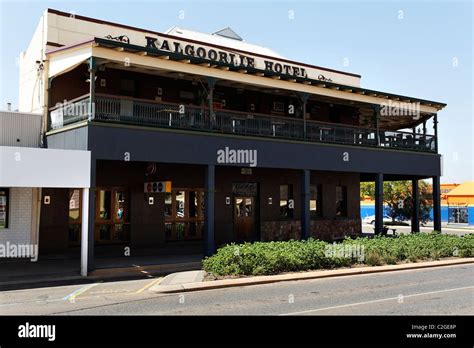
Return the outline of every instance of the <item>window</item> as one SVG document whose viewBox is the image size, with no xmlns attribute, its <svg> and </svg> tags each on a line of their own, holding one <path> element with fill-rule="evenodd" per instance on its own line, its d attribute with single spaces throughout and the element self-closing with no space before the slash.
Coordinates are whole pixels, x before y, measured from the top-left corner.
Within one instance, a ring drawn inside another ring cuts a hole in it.
<svg viewBox="0 0 474 348">
<path fill-rule="evenodd" d="M 128 191 L 122 188 L 117 188 L 115 189 L 98 189 L 96 196 L 96 205 L 95 242 L 105 244 L 118 243 L 128 243 L 130 239 L 129 208 Z"/>
<path fill-rule="evenodd" d="M 9 227 L 8 225 L 9 221 L 8 222 L 9 208 L 9 189 L 7 188 L 0 188 L 0 229 L 5 229 Z"/>
<path fill-rule="evenodd" d="M 316 185 L 310 185 L 310 217 L 314 218 L 315 217 L 321 217 L 322 215 L 322 186 L 323 185 L 320 184 Z"/>
<path fill-rule="evenodd" d="M 448 206 L 448 211 L 449 223 L 460 223 L 467 224 L 469 220 L 469 214 L 468 207 L 454 206 L 450 206 L 449 208 Z"/>
<path fill-rule="evenodd" d="M 100 220 L 110 220 L 111 218 L 110 211 L 111 213 L 111 191 L 109 190 L 99 190 L 98 195 L 99 204 L 98 208 L 98 212 L 99 212 L 98 216 Z"/>
<path fill-rule="evenodd" d="M 165 218 L 171 218 L 172 216 L 172 194 L 170 193 L 166 193 L 165 200 L 165 208 L 164 210 L 165 214 Z"/>
<path fill-rule="evenodd" d="M 336 186 L 336 216 L 341 217 L 347 217 L 347 186 Z"/>
<path fill-rule="evenodd" d="M 204 222 L 204 191 L 200 189 L 172 189 L 172 193 L 167 193 L 165 197 L 165 234 L 168 241 L 178 240 L 201 239 L 203 234 Z"/>
<path fill-rule="evenodd" d="M 293 218 L 294 205 L 292 185 L 280 185 L 280 216 L 282 217 L 289 218 Z"/>
</svg>

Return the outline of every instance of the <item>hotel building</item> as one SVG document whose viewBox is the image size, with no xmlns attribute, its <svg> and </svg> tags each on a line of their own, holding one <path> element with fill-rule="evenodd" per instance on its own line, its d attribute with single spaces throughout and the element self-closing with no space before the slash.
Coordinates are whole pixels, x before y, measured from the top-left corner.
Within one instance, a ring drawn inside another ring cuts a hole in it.
<svg viewBox="0 0 474 348">
<path fill-rule="evenodd" d="M 88 269 L 94 269 L 94 256 L 100 254 L 123 255 L 123 249 L 146 250 L 154 255 L 200 251 L 210 254 L 219 246 L 229 242 L 262 241 L 314 238 L 336 240 L 361 233 L 359 184 L 368 180 L 376 183 L 376 233 L 383 230 L 383 180 L 412 180 L 415 193 L 420 179 L 432 179 L 434 195 L 434 229 L 441 230 L 439 188 L 441 169 L 437 132 L 437 114 L 446 104 L 361 87 L 361 75 L 289 60 L 269 49 L 248 43 L 228 27 L 209 35 L 176 27 L 162 33 L 48 9 L 44 13 L 28 48 L 21 58 L 19 111 L 42 113 L 41 145 L 50 149 L 90 151 L 90 190 L 75 188 L 44 188 L 41 194 L 50 196 L 51 204 L 41 210 L 39 241 L 40 257 L 49 253 L 62 254 L 82 247 L 83 263 L 87 254 Z M 418 232 L 418 208 L 414 204 L 412 229 Z"/>
</svg>

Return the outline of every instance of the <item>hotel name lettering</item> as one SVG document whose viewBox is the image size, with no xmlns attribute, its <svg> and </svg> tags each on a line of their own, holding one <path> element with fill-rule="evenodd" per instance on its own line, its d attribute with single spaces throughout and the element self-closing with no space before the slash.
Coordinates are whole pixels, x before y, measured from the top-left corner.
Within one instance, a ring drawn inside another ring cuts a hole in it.
<svg viewBox="0 0 474 348">
<path fill-rule="evenodd" d="M 221 63 L 229 64 L 243 69 L 248 68 L 256 68 L 256 63 L 254 58 L 245 55 L 214 49 L 209 49 L 204 47 L 191 44 L 183 44 L 179 42 L 150 37 L 146 37 L 146 48 L 151 49 L 163 50 L 184 55 L 190 57 L 195 57 Z M 307 72 L 304 68 L 285 64 L 267 60 L 264 60 L 265 70 L 281 75 L 288 75 L 296 77 L 307 77 Z"/>
</svg>

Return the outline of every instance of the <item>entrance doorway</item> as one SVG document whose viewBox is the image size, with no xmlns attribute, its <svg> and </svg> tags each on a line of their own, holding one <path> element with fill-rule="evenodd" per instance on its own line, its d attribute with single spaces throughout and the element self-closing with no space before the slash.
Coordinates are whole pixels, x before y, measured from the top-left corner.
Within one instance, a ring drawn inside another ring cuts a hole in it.
<svg viewBox="0 0 474 348">
<path fill-rule="evenodd" d="M 255 201 L 254 197 L 234 197 L 234 224 L 235 236 L 237 240 L 244 240 L 253 239 L 255 236 Z"/>
<path fill-rule="evenodd" d="M 258 211 L 258 187 L 256 183 L 233 183 L 233 211 L 234 233 L 234 237 L 236 241 L 251 241 L 257 239 Z"/>
<path fill-rule="evenodd" d="M 449 207 L 448 209 L 449 219 L 449 223 L 466 224 L 468 223 L 469 219 L 468 212 L 468 208 L 466 207 L 459 206 L 455 206 L 453 207 Z"/>
<path fill-rule="evenodd" d="M 125 244 L 130 242 L 129 204 L 129 199 L 128 190 L 124 188 L 98 188 L 96 192 L 95 219 L 95 244 Z"/>
</svg>

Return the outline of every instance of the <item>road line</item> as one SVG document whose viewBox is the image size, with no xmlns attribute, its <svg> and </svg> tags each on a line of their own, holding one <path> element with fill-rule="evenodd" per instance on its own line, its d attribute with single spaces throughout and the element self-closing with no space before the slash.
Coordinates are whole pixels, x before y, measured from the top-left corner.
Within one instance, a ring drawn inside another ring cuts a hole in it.
<svg viewBox="0 0 474 348">
<path fill-rule="evenodd" d="M 83 287 L 64 297 L 63 300 L 69 300 L 69 301 L 73 300 L 80 295 L 90 289 L 100 284 L 101 283 L 92 283 L 94 284 L 90 284 Z"/>
<path fill-rule="evenodd" d="M 367 301 L 348 304 L 336 306 L 320 308 L 316 309 L 302 311 L 289 313 L 281 314 L 281 316 L 297 315 L 307 313 L 322 311 L 341 308 L 361 305 L 381 302 L 394 300 L 398 300 L 400 298 L 398 297 L 385 298 L 383 299 Z M 449 289 L 422 293 L 407 295 L 403 295 L 404 299 L 418 296 L 422 296 L 441 293 L 455 291 L 470 289 L 474 289 L 474 286 L 465 287 Z"/>
<path fill-rule="evenodd" d="M 158 277 L 160 278 L 155 279 L 137 291 L 136 290 L 136 294 L 138 294 L 142 292 L 147 289 L 153 285 L 154 285 L 163 279 L 163 277 Z"/>
</svg>

